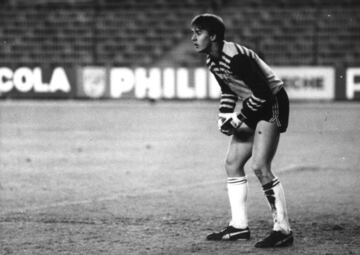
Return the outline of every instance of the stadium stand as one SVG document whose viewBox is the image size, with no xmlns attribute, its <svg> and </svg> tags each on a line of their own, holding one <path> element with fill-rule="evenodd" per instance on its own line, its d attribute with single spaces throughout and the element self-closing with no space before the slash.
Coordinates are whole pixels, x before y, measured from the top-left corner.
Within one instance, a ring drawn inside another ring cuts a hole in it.
<svg viewBox="0 0 360 255">
<path fill-rule="evenodd" d="M 0 34 L 2 43 L 0 49 L 0 65 L 14 66 L 23 64 L 30 65 L 44 65 L 60 63 L 64 65 L 108 65 L 141 66 L 167 65 L 178 66 L 203 66 L 203 59 L 193 52 L 190 40 L 189 27 L 190 20 L 196 13 L 213 11 L 222 16 L 228 27 L 226 40 L 236 40 L 262 53 L 269 63 L 275 65 L 311 65 L 360 66 L 360 2 L 356 0 L 276 0 L 272 1 L 260 0 L 220 0 L 216 1 L 196 0 L 171 1 L 163 0 L 118 0 L 5 0 L 0 5 Z"/>
</svg>

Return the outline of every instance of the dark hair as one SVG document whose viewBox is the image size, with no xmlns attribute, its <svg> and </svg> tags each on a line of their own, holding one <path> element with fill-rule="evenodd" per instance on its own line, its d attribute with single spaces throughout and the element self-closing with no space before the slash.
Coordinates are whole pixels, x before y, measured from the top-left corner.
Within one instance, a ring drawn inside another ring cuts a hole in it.
<svg viewBox="0 0 360 255">
<path fill-rule="evenodd" d="M 208 13 L 204 13 L 196 16 L 192 19 L 191 24 L 191 25 L 207 31 L 211 34 L 215 34 L 216 36 L 217 41 L 223 41 L 224 39 L 225 30 L 225 26 L 223 21 L 222 18 L 216 15 Z"/>
</svg>

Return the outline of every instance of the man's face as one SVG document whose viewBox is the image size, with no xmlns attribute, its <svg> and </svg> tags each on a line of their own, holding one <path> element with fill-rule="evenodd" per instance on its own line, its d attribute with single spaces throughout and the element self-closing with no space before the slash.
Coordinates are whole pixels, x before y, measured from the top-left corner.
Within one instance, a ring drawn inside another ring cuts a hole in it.
<svg viewBox="0 0 360 255">
<path fill-rule="evenodd" d="M 199 28 L 195 26 L 193 26 L 191 30 L 192 31 L 192 35 L 191 40 L 193 42 L 195 50 L 200 53 L 208 53 L 211 43 L 210 35 L 209 35 L 208 31 Z"/>
</svg>

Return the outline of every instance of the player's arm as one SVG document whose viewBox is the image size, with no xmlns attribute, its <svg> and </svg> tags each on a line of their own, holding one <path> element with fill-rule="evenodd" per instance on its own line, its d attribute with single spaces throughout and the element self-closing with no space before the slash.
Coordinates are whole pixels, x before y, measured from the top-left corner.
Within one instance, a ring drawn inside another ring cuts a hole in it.
<svg viewBox="0 0 360 255">
<path fill-rule="evenodd" d="M 230 113 L 234 112 L 238 98 L 236 94 L 232 91 L 230 89 L 217 75 L 214 75 L 221 89 L 220 103 L 219 106 L 219 113 Z"/>
<path fill-rule="evenodd" d="M 236 94 L 230 90 L 226 84 L 218 77 L 214 74 L 215 77 L 221 89 L 220 103 L 219 105 L 218 126 L 219 130 L 223 133 L 227 135 L 231 135 L 233 133 L 234 129 L 240 126 L 241 124 L 240 120 L 237 118 L 237 114 L 235 113 L 234 112 L 238 98 Z"/>
<path fill-rule="evenodd" d="M 267 80 L 261 68 L 257 62 L 254 57 L 243 54 L 238 54 L 234 59 L 232 65 L 233 70 L 249 85 L 252 92 L 252 95 L 244 100 L 242 109 L 240 113 L 240 118 L 250 118 L 257 115 L 261 108 L 265 106 L 269 102 L 273 99 L 272 93 L 267 83 Z"/>
</svg>

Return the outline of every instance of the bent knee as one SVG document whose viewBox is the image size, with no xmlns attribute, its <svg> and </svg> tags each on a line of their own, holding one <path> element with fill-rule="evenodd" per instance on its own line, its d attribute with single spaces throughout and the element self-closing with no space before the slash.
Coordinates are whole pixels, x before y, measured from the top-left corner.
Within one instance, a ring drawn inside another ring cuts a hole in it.
<svg viewBox="0 0 360 255">
<path fill-rule="evenodd" d="M 235 176 L 242 173 L 243 175 L 244 169 L 243 171 L 245 163 L 241 162 L 242 161 L 235 160 L 228 158 L 226 158 L 225 163 L 225 169 L 229 177 L 230 176 Z"/>
<path fill-rule="evenodd" d="M 253 160 L 253 161 L 250 166 L 250 167 L 254 172 L 257 171 L 261 170 L 266 169 L 267 165 L 265 162 Z"/>
<path fill-rule="evenodd" d="M 257 177 L 263 176 L 268 174 L 269 172 L 270 174 L 270 165 L 264 162 L 252 162 L 251 166 L 250 167 Z"/>
</svg>

